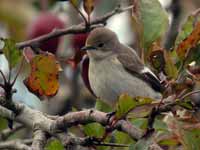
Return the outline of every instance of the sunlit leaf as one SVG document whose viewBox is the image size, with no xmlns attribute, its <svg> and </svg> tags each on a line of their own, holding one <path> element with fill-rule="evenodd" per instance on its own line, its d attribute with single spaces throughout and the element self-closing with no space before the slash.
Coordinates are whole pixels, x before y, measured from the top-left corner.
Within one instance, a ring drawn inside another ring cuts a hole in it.
<svg viewBox="0 0 200 150">
<path fill-rule="evenodd" d="M 15 67 L 17 63 L 21 60 L 22 56 L 22 55 L 21 51 L 17 48 L 16 49 L 16 44 L 13 40 L 7 39 L 2 39 L 4 43 L 3 52 L 5 56 L 8 61 L 10 68 L 11 68 Z"/>
<path fill-rule="evenodd" d="M 120 119 L 121 118 L 125 116 L 129 111 L 135 107 L 136 107 L 137 103 L 137 102 L 133 100 L 134 99 L 126 94 L 122 94 L 119 98 L 117 103 L 116 106 L 116 118 Z"/>
<path fill-rule="evenodd" d="M 96 100 L 95 109 L 96 109 L 100 111 L 107 112 L 112 112 L 113 111 L 111 107 L 107 104 L 102 101 L 103 100 L 98 99 Z"/>
<path fill-rule="evenodd" d="M 125 144 L 128 144 L 135 143 L 135 142 L 130 136 L 125 133 L 119 131 L 115 131 L 114 134 L 115 139 L 114 137 L 115 143 Z"/>
<path fill-rule="evenodd" d="M 94 0 L 84 0 L 83 3 L 84 8 L 85 12 L 88 14 L 89 17 L 92 12 L 94 8 Z"/>
<path fill-rule="evenodd" d="M 136 119 L 131 119 L 131 123 L 135 126 L 142 129 L 146 129 L 147 127 L 148 122 L 147 118 L 134 118 Z"/>
<path fill-rule="evenodd" d="M 79 0 L 70 0 L 70 1 L 73 6 L 78 7 L 79 2 L 77 1 Z"/>
<path fill-rule="evenodd" d="M 45 150 L 64 150 L 65 149 L 61 142 L 57 140 L 52 140 L 48 142 L 45 148 Z"/>
<path fill-rule="evenodd" d="M 98 123 L 89 123 L 91 124 L 84 125 L 84 133 L 88 136 L 93 137 L 100 138 L 104 135 L 105 131 L 104 127 Z"/>
<path fill-rule="evenodd" d="M 41 54 L 36 56 L 32 59 L 30 63 L 31 67 L 31 72 L 28 77 L 24 82 L 27 87 L 29 90 L 30 91 L 40 97 L 45 96 L 49 97 L 53 96 L 57 93 L 59 86 L 58 79 L 58 75 L 60 67 L 54 55 L 49 53 L 44 53 L 46 54 Z"/>
<path fill-rule="evenodd" d="M 171 52 L 165 50 L 164 53 L 165 63 L 166 61 L 164 69 L 166 74 L 167 74 L 168 77 L 173 78 L 175 79 L 178 75 L 178 70 L 176 66 L 172 60 L 172 56 Z"/>
</svg>

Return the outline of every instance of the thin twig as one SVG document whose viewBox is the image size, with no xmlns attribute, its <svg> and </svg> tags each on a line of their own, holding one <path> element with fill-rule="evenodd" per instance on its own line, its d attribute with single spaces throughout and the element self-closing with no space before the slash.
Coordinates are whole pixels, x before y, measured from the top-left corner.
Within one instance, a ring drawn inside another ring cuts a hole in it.
<svg viewBox="0 0 200 150">
<path fill-rule="evenodd" d="M 179 99 L 181 100 L 185 99 L 185 98 L 190 96 L 196 93 L 200 93 L 200 90 L 197 90 L 189 92 L 188 93 L 184 95 Z"/>
<path fill-rule="evenodd" d="M 25 60 L 24 57 L 23 57 L 20 64 L 20 67 L 14 79 L 11 84 L 12 87 L 15 83 L 17 79 L 17 78 L 19 75 L 23 67 L 24 61 Z"/>
<path fill-rule="evenodd" d="M 0 72 L 0 73 L 4 81 L 5 84 L 7 81 L 7 80 L 3 72 L 2 71 L 1 69 Z"/>
<path fill-rule="evenodd" d="M 70 3 L 81 16 L 82 17 L 84 21 L 86 26 L 88 25 L 88 21 L 87 20 L 83 13 L 79 10 L 79 8 L 70 1 L 69 0 Z"/>
<path fill-rule="evenodd" d="M 64 29 L 57 29 L 49 33 L 33 39 L 31 40 L 26 41 L 18 43 L 16 45 L 17 48 L 22 49 L 26 47 L 37 46 L 44 42 L 49 40 L 53 38 L 59 37 L 68 34 L 76 34 L 88 32 L 88 30 L 84 25 L 84 23 L 79 23 L 81 24 L 71 26 L 71 27 Z M 132 9 L 133 6 L 129 6 L 125 8 L 123 8 L 117 7 L 116 9 L 108 13 L 103 16 L 99 17 L 94 20 L 90 22 L 90 27 L 89 29 L 91 30 L 97 27 L 102 26 L 102 24 L 106 24 L 104 23 L 110 18 L 116 14 L 118 14 L 128 10 Z"/>
</svg>

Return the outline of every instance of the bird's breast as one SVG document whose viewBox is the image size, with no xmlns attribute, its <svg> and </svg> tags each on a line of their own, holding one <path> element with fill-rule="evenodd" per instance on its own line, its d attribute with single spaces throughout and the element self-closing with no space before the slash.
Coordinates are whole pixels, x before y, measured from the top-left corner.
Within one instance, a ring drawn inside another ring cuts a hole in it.
<svg viewBox="0 0 200 150">
<path fill-rule="evenodd" d="M 155 97 L 157 94 L 148 84 L 139 79 L 140 78 L 135 77 L 128 72 L 127 71 L 118 60 L 116 57 L 112 57 L 101 61 L 95 61 L 91 60 L 89 66 L 89 79 L 91 87 L 97 97 L 101 99 L 110 104 L 115 104 L 115 103 L 117 99 L 121 94 L 126 93 L 134 97 L 137 96 L 142 96 Z"/>
</svg>

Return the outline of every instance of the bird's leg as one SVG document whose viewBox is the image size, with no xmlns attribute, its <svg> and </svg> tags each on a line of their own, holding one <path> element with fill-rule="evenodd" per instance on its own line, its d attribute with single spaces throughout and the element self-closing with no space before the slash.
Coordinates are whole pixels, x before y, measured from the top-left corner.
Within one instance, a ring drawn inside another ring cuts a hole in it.
<svg viewBox="0 0 200 150">
<path fill-rule="evenodd" d="M 155 118 L 158 114 L 159 112 L 158 111 L 159 107 L 153 107 L 153 108 L 148 118 L 148 123 L 146 131 L 144 135 L 142 136 L 145 137 L 146 137 L 150 135 L 154 132 L 153 123 L 154 125 Z"/>
<path fill-rule="evenodd" d="M 116 111 L 113 111 L 106 114 L 106 115 L 108 119 L 107 120 L 107 124 L 110 124 L 112 117 L 114 117 L 113 120 L 115 117 L 114 116 L 116 113 Z"/>
</svg>

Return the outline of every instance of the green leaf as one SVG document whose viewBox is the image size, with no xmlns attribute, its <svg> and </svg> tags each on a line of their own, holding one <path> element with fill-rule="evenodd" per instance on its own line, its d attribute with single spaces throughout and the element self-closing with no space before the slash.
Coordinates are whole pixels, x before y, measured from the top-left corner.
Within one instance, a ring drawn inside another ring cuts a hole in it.
<svg viewBox="0 0 200 150">
<path fill-rule="evenodd" d="M 22 56 L 22 54 L 20 50 L 16 48 L 16 44 L 13 40 L 7 39 L 3 39 L 3 40 L 5 44 L 3 48 L 3 52 L 9 64 L 10 68 L 11 68 L 15 67 L 17 63 L 21 60 Z"/>
<path fill-rule="evenodd" d="M 136 119 L 131 119 L 131 123 L 135 126 L 142 129 L 146 129 L 147 127 L 148 122 L 147 118 L 134 118 Z"/>
<path fill-rule="evenodd" d="M 111 107 L 107 104 L 101 100 L 99 99 L 96 100 L 95 109 L 96 109 L 100 111 L 107 112 L 112 112 L 113 111 Z"/>
<path fill-rule="evenodd" d="M 84 133 L 88 136 L 94 137 L 101 138 L 105 132 L 105 130 L 103 126 L 98 123 L 89 123 L 91 124 L 84 125 Z"/>
<path fill-rule="evenodd" d="M 132 97 L 131 97 L 126 94 L 122 94 L 119 98 L 117 103 L 116 106 L 116 118 L 120 119 L 121 118 L 125 116 L 125 114 L 126 116 L 128 112 L 135 107 L 136 107 L 137 103 L 137 102 L 132 99 Z"/>
<path fill-rule="evenodd" d="M 131 137 L 124 133 L 119 131 L 115 131 L 114 133 L 114 137 L 115 143 L 124 144 L 129 144 L 136 143 Z"/>
<path fill-rule="evenodd" d="M 164 53 L 165 61 L 165 65 L 164 69 L 166 73 L 169 78 L 173 78 L 176 79 L 178 75 L 178 71 L 177 67 L 176 67 L 174 62 L 172 60 L 173 56 L 172 58 L 173 53 L 170 52 L 165 50 Z"/>
<path fill-rule="evenodd" d="M 144 138 L 138 141 L 135 145 L 130 147 L 129 150 L 149 150 L 149 146 L 153 144 L 153 138 L 151 137 L 147 138 Z"/>
<path fill-rule="evenodd" d="M 162 38 L 166 32 L 168 28 L 168 17 L 166 12 L 162 7 L 159 1 L 157 0 L 140 0 L 139 7 L 140 20 L 143 27 L 143 38 L 144 48 L 147 49 L 151 46 L 152 43 Z"/>
<path fill-rule="evenodd" d="M 126 94 L 122 94 L 119 98 L 117 103 L 116 104 L 115 111 L 116 109 L 116 118 L 120 119 L 121 118 L 125 117 L 129 112 L 130 111 L 137 107 L 147 104 L 149 104 L 154 100 L 150 98 L 141 97 L 137 97 L 133 98 Z"/>
<path fill-rule="evenodd" d="M 168 131 L 168 126 L 167 128 L 166 122 L 165 124 L 162 120 L 158 119 L 155 119 L 154 123 L 153 128 L 158 131 Z"/>
<path fill-rule="evenodd" d="M 1 121 L 0 126 L 0 131 L 8 127 L 7 122 L 8 121 L 4 118 L 0 117 L 0 123 Z"/>
<path fill-rule="evenodd" d="M 183 144 L 185 148 L 185 149 L 190 150 L 199 150 L 200 146 L 200 129 L 187 130 L 183 130 L 182 128 L 183 136 Z"/>
<path fill-rule="evenodd" d="M 195 47 L 199 44 L 200 36 L 199 37 L 200 29 L 199 31 L 200 23 L 200 16 L 197 10 L 196 13 L 194 13 L 188 17 L 186 21 L 182 26 L 181 30 L 178 35 L 175 42 L 175 48 L 176 52 L 180 59 L 180 60 L 184 60 L 187 56 L 190 50 L 190 49 Z"/>
<path fill-rule="evenodd" d="M 64 150 L 65 149 L 61 142 L 58 140 L 52 140 L 48 142 L 45 148 L 45 150 Z"/>
<path fill-rule="evenodd" d="M 177 140 L 175 139 L 166 139 L 161 141 L 160 140 L 159 145 L 166 146 L 175 146 L 179 144 Z"/>
</svg>

